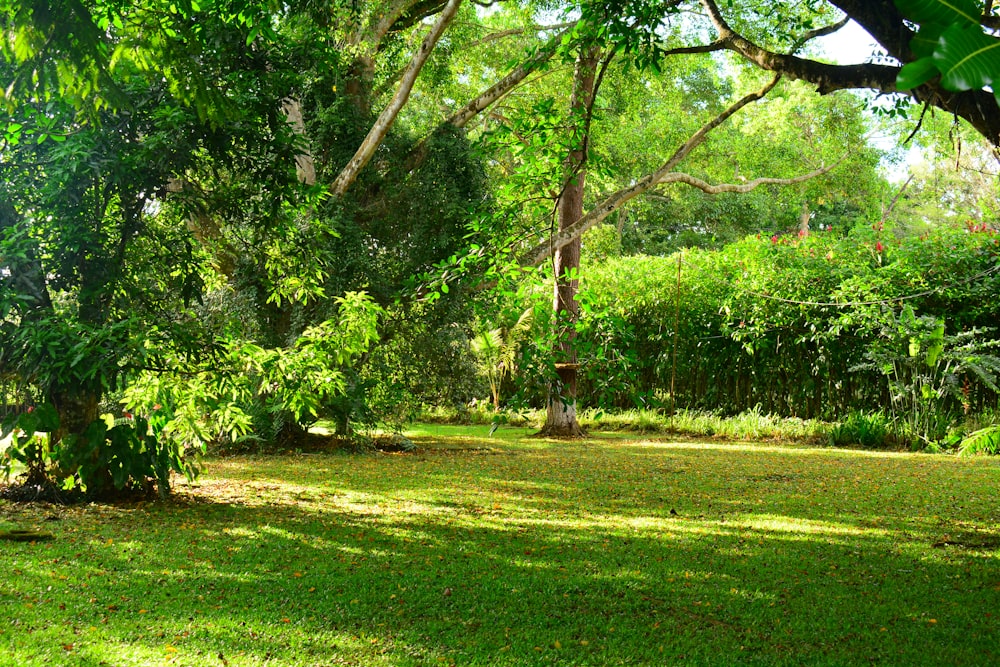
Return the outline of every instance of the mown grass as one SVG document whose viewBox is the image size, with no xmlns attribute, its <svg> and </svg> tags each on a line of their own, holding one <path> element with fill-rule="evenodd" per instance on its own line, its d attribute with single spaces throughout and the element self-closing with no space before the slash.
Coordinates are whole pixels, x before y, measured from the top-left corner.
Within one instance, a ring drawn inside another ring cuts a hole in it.
<svg viewBox="0 0 1000 667">
<path fill-rule="evenodd" d="M 598 431 L 625 431 L 646 434 L 672 434 L 699 437 L 715 437 L 742 440 L 776 439 L 781 440 L 794 440 L 806 443 L 818 443 L 826 441 L 833 423 L 764 414 L 759 407 L 734 416 L 727 417 L 696 410 L 678 410 L 674 415 L 663 409 L 639 409 L 606 411 L 590 408 L 579 413 L 579 422 L 584 429 Z M 459 409 L 435 407 L 425 409 L 418 414 L 419 421 L 430 423 L 479 425 L 497 422 L 513 426 L 540 427 L 545 421 L 545 410 L 532 410 L 521 412 L 494 412 L 489 405 Z"/>
<path fill-rule="evenodd" d="M 528 437 L 529 430 L 504 427 L 488 438 L 489 427 L 424 426 L 407 433 L 421 448 L 417 454 L 352 456 L 333 453 L 211 459 L 201 480 L 167 503 L 65 507 L 0 505 L 0 529 L 36 527 L 56 535 L 49 543 L 0 543 L 0 664 L 5 665 L 547 665 L 991 665 L 1000 662 L 1000 463 L 995 459 L 856 451 L 783 445 L 707 443 L 612 435 L 566 443 Z"/>
</svg>

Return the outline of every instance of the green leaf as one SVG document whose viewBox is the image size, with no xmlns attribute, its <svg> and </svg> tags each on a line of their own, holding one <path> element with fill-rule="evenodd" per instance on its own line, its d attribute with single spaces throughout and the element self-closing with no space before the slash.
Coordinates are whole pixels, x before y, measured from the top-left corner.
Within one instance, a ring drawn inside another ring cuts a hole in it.
<svg viewBox="0 0 1000 667">
<path fill-rule="evenodd" d="M 981 4 L 974 0 L 895 0 L 896 7 L 908 18 L 919 23 L 935 23 L 945 25 L 956 23 L 978 25 L 980 20 Z"/>
<path fill-rule="evenodd" d="M 944 31 L 933 57 L 936 65 L 942 71 L 942 85 L 951 90 L 963 90 L 980 89 L 991 84 L 1000 71 L 1000 41 L 984 33 L 978 25 L 966 26 L 953 25 Z"/>
<path fill-rule="evenodd" d="M 931 57 L 938 46 L 941 35 L 948 26 L 939 24 L 928 24 L 920 27 L 919 31 L 914 36 L 911 40 L 909 46 L 915 57 L 919 59 L 927 57 Z"/>
<path fill-rule="evenodd" d="M 915 88 L 940 75 L 940 72 L 932 58 L 928 57 L 906 64 L 900 71 L 897 76 L 897 87 L 901 90 L 909 90 Z"/>
</svg>

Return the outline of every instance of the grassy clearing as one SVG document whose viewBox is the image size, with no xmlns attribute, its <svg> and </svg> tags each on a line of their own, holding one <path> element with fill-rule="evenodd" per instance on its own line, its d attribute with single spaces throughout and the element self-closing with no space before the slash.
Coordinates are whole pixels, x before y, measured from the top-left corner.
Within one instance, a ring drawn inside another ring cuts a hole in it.
<svg viewBox="0 0 1000 667">
<path fill-rule="evenodd" d="M 529 438 L 527 429 L 502 428 L 490 439 L 487 427 L 424 426 L 407 433 L 422 448 L 418 454 L 351 456 L 329 453 L 209 460 L 203 478 L 170 503 L 68 507 L 0 505 L 0 528 L 41 528 L 57 539 L 33 544 L 0 542 L 0 665 L 370 665 L 731 665 L 993 665 L 1000 660 L 1000 462 L 992 459 L 611 436 L 570 443 Z"/>
<path fill-rule="evenodd" d="M 599 431 L 625 431 L 643 434 L 670 434 L 700 437 L 715 437 L 739 440 L 771 439 L 817 443 L 827 441 L 832 424 L 819 421 L 764 414 L 759 407 L 731 417 L 723 417 L 711 413 L 694 410 L 679 410 L 672 416 L 662 409 L 637 409 L 608 412 L 591 408 L 581 411 L 579 421 L 583 429 Z M 460 410 L 436 407 L 423 410 L 418 416 L 421 422 L 448 424 L 490 424 L 497 420 L 512 426 L 538 427 L 545 422 L 545 410 L 531 410 L 520 413 L 496 413 L 488 405 Z"/>
</svg>

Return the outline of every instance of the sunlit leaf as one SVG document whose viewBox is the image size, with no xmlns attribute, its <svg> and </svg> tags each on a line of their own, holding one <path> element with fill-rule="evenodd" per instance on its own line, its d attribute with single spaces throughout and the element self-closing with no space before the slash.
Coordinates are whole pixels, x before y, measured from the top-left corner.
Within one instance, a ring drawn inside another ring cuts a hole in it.
<svg viewBox="0 0 1000 667">
<path fill-rule="evenodd" d="M 942 85 L 952 90 L 980 89 L 991 84 L 1000 73 L 1000 41 L 984 33 L 978 25 L 967 26 L 953 25 L 943 33 L 938 47 L 933 54 L 934 62 L 942 73 Z"/>
</svg>

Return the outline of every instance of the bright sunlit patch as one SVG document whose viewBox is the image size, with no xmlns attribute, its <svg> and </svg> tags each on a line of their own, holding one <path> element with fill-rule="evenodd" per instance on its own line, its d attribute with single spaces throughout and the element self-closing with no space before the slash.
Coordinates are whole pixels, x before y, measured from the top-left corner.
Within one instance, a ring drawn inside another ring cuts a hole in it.
<svg viewBox="0 0 1000 667">
<path fill-rule="evenodd" d="M 768 445 L 752 442 L 722 441 L 717 442 L 695 441 L 665 441 L 651 438 L 647 439 L 620 441 L 609 446 L 671 450 L 715 451 L 775 453 L 811 457 L 823 457 L 848 455 L 853 458 L 866 458 L 912 460 L 929 460 L 933 455 L 920 452 L 900 452 L 860 450 L 828 447 L 822 448 L 793 443 Z M 944 458 L 948 455 L 936 455 Z"/>
<path fill-rule="evenodd" d="M 764 515 L 736 521 L 734 525 L 744 528 L 768 532 L 811 534 L 836 535 L 858 535 L 865 534 L 865 530 L 852 526 L 842 524 L 784 516 L 768 515 Z"/>
</svg>

